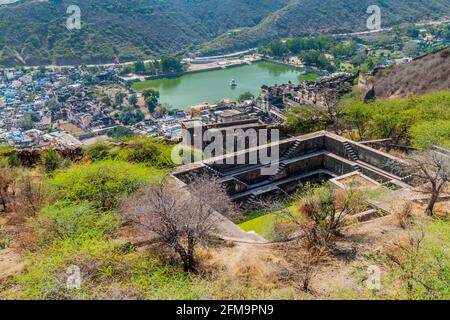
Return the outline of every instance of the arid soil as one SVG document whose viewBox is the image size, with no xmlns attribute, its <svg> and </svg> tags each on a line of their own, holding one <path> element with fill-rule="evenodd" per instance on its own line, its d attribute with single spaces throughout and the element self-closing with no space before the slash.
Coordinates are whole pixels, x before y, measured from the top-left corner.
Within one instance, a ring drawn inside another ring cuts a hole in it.
<svg viewBox="0 0 450 320">
<path fill-rule="evenodd" d="M 450 48 L 438 52 L 424 56 L 415 60 L 408 64 L 396 66 L 391 69 L 383 69 L 375 74 L 374 85 L 375 96 L 382 98 L 398 98 L 410 96 L 411 94 L 419 95 L 428 93 L 432 91 L 442 91 L 450 89 Z"/>
</svg>

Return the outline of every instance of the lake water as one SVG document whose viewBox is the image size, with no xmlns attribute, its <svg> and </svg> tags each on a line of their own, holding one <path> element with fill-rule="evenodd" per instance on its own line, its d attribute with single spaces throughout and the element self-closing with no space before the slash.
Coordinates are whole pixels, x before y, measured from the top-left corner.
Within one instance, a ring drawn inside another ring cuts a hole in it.
<svg viewBox="0 0 450 320">
<path fill-rule="evenodd" d="M 206 102 L 212 103 L 216 103 L 225 98 L 237 99 L 243 92 L 250 91 L 253 95 L 258 96 L 260 92 L 260 87 L 265 84 L 269 86 L 291 82 L 298 83 L 306 78 L 310 79 L 314 79 L 315 75 L 307 75 L 302 71 L 298 69 L 268 62 L 258 62 L 253 64 L 240 66 L 222 70 L 218 70 L 188 74 L 182 76 L 178 78 L 168 78 L 153 80 L 149 80 L 134 84 L 134 88 L 141 91 L 148 88 L 152 88 L 160 91 L 160 103 L 167 103 L 176 108 L 185 110 L 190 106 Z M 237 87 L 232 88 L 229 84 L 232 79 L 236 79 Z"/>
</svg>

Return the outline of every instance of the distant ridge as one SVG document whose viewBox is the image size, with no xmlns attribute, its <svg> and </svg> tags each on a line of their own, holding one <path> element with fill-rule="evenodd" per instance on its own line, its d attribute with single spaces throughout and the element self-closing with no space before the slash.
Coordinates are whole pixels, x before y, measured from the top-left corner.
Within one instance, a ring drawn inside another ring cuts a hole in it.
<svg viewBox="0 0 450 320">
<path fill-rule="evenodd" d="M 441 18 L 450 12 L 450 0 L 339 0 L 163 0 L 129 0 L 125 1 L 109 0 L 50 0 L 44 1 L 22 0 L 8 5 L 0 5 L 0 66 L 55 64 L 59 65 L 112 63 L 118 58 L 121 62 L 155 57 L 165 53 L 174 53 L 187 48 L 193 51 L 201 49 L 210 54 L 236 51 L 250 48 L 262 42 L 289 36 L 319 33 L 341 33 L 365 30 L 366 12 L 368 6 L 377 3 L 381 6 L 383 28 L 404 22 L 414 22 Z M 75 3 L 81 8 L 81 29 L 69 31 L 65 26 L 68 15 L 65 9 Z"/>
</svg>

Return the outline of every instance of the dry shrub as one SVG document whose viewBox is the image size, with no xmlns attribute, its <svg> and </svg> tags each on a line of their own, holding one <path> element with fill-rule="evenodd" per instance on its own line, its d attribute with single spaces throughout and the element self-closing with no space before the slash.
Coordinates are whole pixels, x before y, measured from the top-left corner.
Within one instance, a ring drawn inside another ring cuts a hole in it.
<svg viewBox="0 0 450 320">
<path fill-rule="evenodd" d="M 328 262 L 329 258 L 329 250 L 324 246 L 313 244 L 307 238 L 300 240 L 294 241 L 284 245 L 280 245 L 279 248 L 280 255 L 287 261 L 287 266 L 284 272 L 280 273 L 280 280 L 300 290 L 307 292 L 311 292 L 311 283 L 314 278 L 322 266 Z"/>
<path fill-rule="evenodd" d="M 262 294 L 278 287 L 278 277 L 277 270 L 279 265 L 285 264 L 285 261 L 277 256 L 274 252 L 265 246 L 241 244 L 237 244 L 231 248 L 203 248 L 197 252 L 199 261 L 201 261 L 201 268 L 204 274 L 209 274 L 215 287 L 216 299 L 231 299 L 248 298 L 250 296 L 257 298 L 254 294 Z"/>
<path fill-rule="evenodd" d="M 41 175 L 27 171 L 23 171 L 16 179 L 13 187 L 14 189 L 14 201 L 13 206 L 14 214 L 10 217 L 10 221 L 7 223 L 13 224 L 22 223 L 26 221 L 28 217 L 30 217 L 37 213 L 44 205 L 46 198 L 46 193 L 44 185 L 44 177 Z"/>
<path fill-rule="evenodd" d="M 396 225 L 404 229 L 409 227 L 412 226 L 414 217 L 413 214 L 413 206 L 412 202 L 408 201 L 403 201 L 405 202 L 400 202 L 393 205 L 392 206 L 390 211 L 394 218 Z"/>
</svg>

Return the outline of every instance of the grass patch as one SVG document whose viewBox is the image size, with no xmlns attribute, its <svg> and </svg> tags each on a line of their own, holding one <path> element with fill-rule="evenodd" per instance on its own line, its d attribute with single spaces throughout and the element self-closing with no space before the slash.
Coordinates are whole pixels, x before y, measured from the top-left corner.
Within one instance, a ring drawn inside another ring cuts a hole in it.
<svg viewBox="0 0 450 320">
<path fill-rule="evenodd" d="M 269 213 L 259 210 L 250 212 L 248 215 L 245 215 L 246 220 L 237 225 L 241 228 L 246 232 L 253 231 L 265 238 L 269 240 L 274 239 L 274 232 L 275 224 L 279 221 L 288 218 L 283 217 L 282 210 L 271 213 Z M 290 203 L 284 208 L 293 213 L 296 211 L 296 207 L 295 203 Z"/>
<path fill-rule="evenodd" d="M 314 73 L 304 73 L 306 74 L 301 74 L 298 78 L 300 83 L 301 82 L 305 81 L 310 82 L 315 82 L 321 78 L 322 77 L 318 74 Z"/>
<path fill-rule="evenodd" d="M 270 237 L 271 234 L 274 228 L 275 222 L 278 217 L 276 214 L 267 214 L 240 224 L 239 225 L 245 232 L 253 231 L 262 236 L 266 238 L 266 237 Z"/>
<path fill-rule="evenodd" d="M 82 164 L 74 166 L 63 172 L 58 173 L 52 178 L 48 180 L 49 188 L 55 198 L 77 203 L 89 202 L 93 207 L 105 210 L 115 209 L 120 203 L 124 196 L 128 195 L 140 188 L 144 184 L 152 182 L 156 182 L 168 171 L 163 169 L 159 169 L 141 164 L 133 164 L 122 161 L 107 160 L 91 164 Z"/>
</svg>

